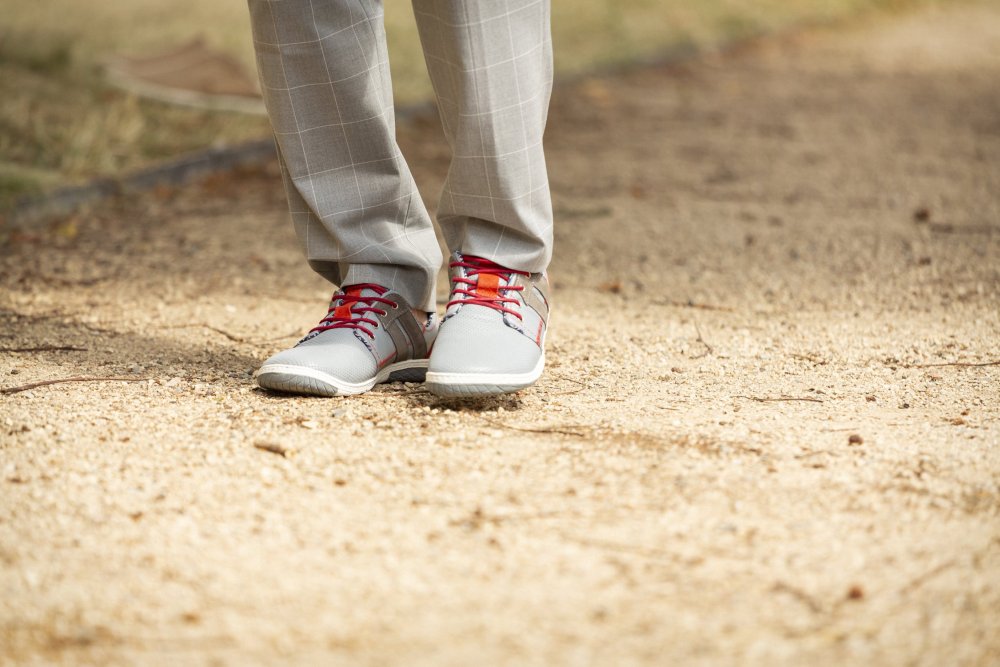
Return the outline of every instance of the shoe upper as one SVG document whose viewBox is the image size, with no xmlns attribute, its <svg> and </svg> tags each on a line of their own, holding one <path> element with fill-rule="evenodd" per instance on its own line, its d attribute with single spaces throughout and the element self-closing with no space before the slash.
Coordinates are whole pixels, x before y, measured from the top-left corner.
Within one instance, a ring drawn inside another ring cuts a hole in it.
<svg viewBox="0 0 1000 667">
<path fill-rule="evenodd" d="M 430 372 L 446 373 L 507 374 L 524 373 L 534 368 L 542 354 L 549 310 L 548 281 L 544 273 L 534 274 L 508 269 L 486 259 L 454 253 L 450 266 L 452 288 L 451 295 L 430 362 Z"/>
<path fill-rule="evenodd" d="M 351 383 L 360 383 L 372 379 L 385 365 L 402 361 L 425 358 L 437 332 L 438 324 L 434 315 L 430 314 L 426 323 L 418 322 L 404 297 L 374 283 L 346 287 L 333 295 L 327 315 L 294 347 L 276 354 L 263 363 L 263 367 L 274 365 L 292 366 L 314 369 Z"/>
</svg>

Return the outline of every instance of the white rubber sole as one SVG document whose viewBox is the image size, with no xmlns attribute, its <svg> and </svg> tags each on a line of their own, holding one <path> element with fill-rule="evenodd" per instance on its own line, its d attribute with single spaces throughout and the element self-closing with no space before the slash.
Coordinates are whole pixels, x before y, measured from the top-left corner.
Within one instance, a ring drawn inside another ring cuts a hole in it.
<svg viewBox="0 0 1000 667">
<path fill-rule="evenodd" d="M 449 397 L 460 397 L 491 396 L 512 393 L 531 386 L 540 378 L 544 369 L 545 357 L 543 352 L 533 369 L 529 372 L 516 374 L 482 373 L 455 373 L 427 372 L 425 382 L 427 389 L 435 395 Z"/>
<path fill-rule="evenodd" d="M 426 359 L 414 359 L 387 365 L 370 380 L 359 383 L 352 383 L 315 369 L 300 366 L 280 364 L 268 364 L 261 367 L 254 376 L 259 386 L 263 388 L 290 393 L 323 396 L 344 396 L 360 394 L 371 390 L 375 385 L 389 381 L 423 381 L 429 361 Z"/>
</svg>

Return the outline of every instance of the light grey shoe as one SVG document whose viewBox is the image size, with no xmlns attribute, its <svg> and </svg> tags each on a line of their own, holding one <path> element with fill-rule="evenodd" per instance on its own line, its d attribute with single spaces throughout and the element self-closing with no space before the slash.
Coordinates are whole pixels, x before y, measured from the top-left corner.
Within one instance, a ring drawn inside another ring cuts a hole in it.
<svg viewBox="0 0 1000 667">
<path fill-rule="evenodd" d="M 536 383 L 544 368 L 544 342 L 549 311 L 548 281 L 544 273 L 534 274 L 508 269 L 486 259 L 454 253 L 450 266 L 452 285 L 451 296 L 439 335 L 433 347 L 425 384 L 433 394 L 450 397 L 498 395 L 517 391 Z"/>
<path fill-rule="evenodd" d="M 268 358 L 254 376 L 262 388 L 292 393 L 325 396 L 339 396 L 357 394 L 370 390 L 376 384 L 389 381 L 423 381 L 428 364 L 427 353 L 439 329 L 435 314 L 429 314 L 426 323 L 418 322 L 406 300 L 400 295 L 376 284 L 360 284 L 346 287 L 334 294 L 327 316 L 294 347 Z"/>
</svg>

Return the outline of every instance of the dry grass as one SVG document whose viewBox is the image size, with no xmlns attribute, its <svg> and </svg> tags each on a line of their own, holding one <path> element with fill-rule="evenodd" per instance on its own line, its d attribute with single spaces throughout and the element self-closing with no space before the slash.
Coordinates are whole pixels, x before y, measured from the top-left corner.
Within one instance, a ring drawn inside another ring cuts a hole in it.
<svg viewBox="0 0 1000 667">
<path fill-rule="evenodd" d="M 267 133 L 266 120 L 232 113 L 189 110 L 145 101 L 108 87 L 100 77 L 100 61 L 109 54 L 146 53 L 167 49 L 200 34 L 211 44 L 236 55 L 252 69 L 253 62 L 245 0 L 152 0 L 110 1 L 47 0 L 12 4 L 4 10 L 4 25 L 0 34 L 0 210 L 18 197 L 56 184 L 116 173 L 169 156 L 213 144 L 236 142 Z M 818 22 L 834 20 L 868 9 L 894 9 L 916 0 L 708 0 L 696 3 L 659 0 L 555 0 L 553 9 L 557 67 L 564 74 L 664 51 L 702 48 L 802 21 Z M 391 58 L 398 102 L 405 103 L 426 98 L 429 88 L 408 3 L 386 3 L 386 24 L 392 45 Z"/>
</svg>

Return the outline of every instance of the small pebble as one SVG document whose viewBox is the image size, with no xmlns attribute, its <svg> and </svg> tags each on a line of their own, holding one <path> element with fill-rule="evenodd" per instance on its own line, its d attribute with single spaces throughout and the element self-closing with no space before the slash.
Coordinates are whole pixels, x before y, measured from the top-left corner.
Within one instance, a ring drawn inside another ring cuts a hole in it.
<svg viewBox="0 0 1000 667">
<path fill-rule="evenodd" d="M 861 435 L 855 434 L 851 434 L 848 439 L 848 445 L 862 445 L 864 441 Z"/>
</svg>

